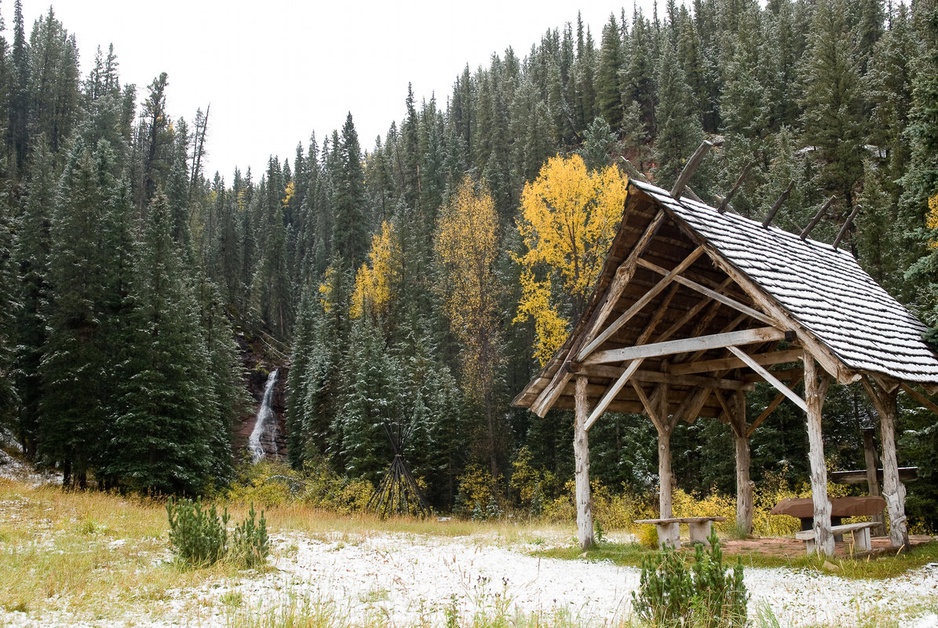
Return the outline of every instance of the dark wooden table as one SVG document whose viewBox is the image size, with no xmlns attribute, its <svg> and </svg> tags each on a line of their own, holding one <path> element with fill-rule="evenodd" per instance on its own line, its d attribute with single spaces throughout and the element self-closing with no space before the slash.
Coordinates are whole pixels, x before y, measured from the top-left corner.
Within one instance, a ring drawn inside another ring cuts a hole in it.
<svg viewBox="0 0 938 628">
<path fill-rule="evenodd" d="M 840 525 L 843 518 L 859 516 L 870 516 L 882 513 L 886 506 L 885 500 L 881 497 L 875 496 L 859 496 L 855 497 L 840 497 L 831 499 L 831 525 Z M 813 528 L 814 505 L 812 498 L 788 498 L 781 500 L 769 513 L 776 515 L 783 514 L 801 519 L 802 530 L 809 530 Z"/>
</svg>

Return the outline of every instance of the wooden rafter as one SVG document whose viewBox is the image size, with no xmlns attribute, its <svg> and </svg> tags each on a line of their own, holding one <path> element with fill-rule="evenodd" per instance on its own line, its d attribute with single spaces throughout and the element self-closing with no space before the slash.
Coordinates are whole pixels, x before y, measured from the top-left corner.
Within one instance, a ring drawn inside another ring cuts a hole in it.
<svg viewBox="0 0 938 628">
<path fill-rule="evenodd" d="M 672 270 L 665 274 L 665 277 L 638 299 L 634 304 L 607 327 L 578 353 L 577 357 L 579 361 L 585 360 L 593 351 L 609 338 L 650 303 L 652 299 L 670 285 L 679 275 L 696 261 L 704 251 L 703 247 L 697 247 L 680 263 Z M 636 262 L 641 265 L 643 260 L 639 257 Z"/>
<path fill-rule="evenodd" d="M 751 317 L 770 325 L 779 325 L 778 319 L 774 318 L 755 309 L 745 305 L 734 299 L 684 277 L 679 276 L 674 278 L 675 281 L 712 299 L 716 300 Z M 646 269 L 651 270 L 660 274 L 667 274 L 667 270 L 653 263 L 643 259 L 639 259 L 638 264 Z"/>
<path fill-rule="evenodd" d="M 808 407 L 804 399 L 803 399 L 779 380 L 766 369 L 747 354 L 735 346 L 730 346 L 726 348 L 766 380 L 770 384 L 806 412 L 808 411 Z"/>
<path fill-rule="evenodd" d="M 529 408 L 540 417 L 544 417 L 560 396 L 571 379 L 570 368 L 571 358 L 579 352 L 579 347 L 593 338 L 613 310 L 619 298 L 633 276 L 637 266 L 636 262 L 646 249 L 666 218 L 666 214 L 660 209 L 647 227 L 628 256 L 617 269 L 606 292 L 598 305 L 587 332 L 579 340 L 574 342 L 563 362 L 549 383 L 541 392 Z"/>
</svg>

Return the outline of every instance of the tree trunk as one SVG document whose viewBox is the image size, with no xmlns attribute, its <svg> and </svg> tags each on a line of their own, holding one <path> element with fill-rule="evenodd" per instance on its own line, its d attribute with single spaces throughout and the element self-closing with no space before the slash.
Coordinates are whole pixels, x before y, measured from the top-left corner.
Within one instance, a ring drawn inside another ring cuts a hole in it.
<svg viewBox="0 0 938 628">
<path fill-rule="evenodd" d="M 825 397 L 830 379 L 817 365 L 813 357 L 806 351 L 804 356 L 805 376 L 805 400 L 808 407 L 807 418 L 807 429 L 809 441 L 809 457 L 811 472 L 811 481 L 814 510 L 814 530 L 816 534 L 816 546 L 818 551 L 830 556 L 834 553 L 834 540 L 831 530 L 831 504 L 828 498 L 827 487 L 827 475 L 824 454 L 821 419 Z"/>
<path fill-rule="evenodd" d="M 587 394 L 587 385 L 588 381 L 586 377 L 577 377 L 575 387 L 575 426 L 574 439 L 576 504 L 578 535 L 580 548 L 585 550 L 593 546 L 593 525 L 590 500 L 588 435 L 585 426 L 589 413 Z"/>
</svg>

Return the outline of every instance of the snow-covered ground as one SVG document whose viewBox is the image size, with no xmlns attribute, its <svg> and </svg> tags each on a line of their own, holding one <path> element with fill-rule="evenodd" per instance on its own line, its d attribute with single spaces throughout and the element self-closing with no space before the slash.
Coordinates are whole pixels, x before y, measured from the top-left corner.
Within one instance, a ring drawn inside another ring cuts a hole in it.
<svg viewBox="0 0 938 628">
<path fill-rule="evenodd" d="M 272 569 L 264 573 L 248 572 L 239 579 L 213 582 L 198 588 L 176 591 L 163 602 L 148 605 L 153 615 L 132 614 L 115 621 L 84 623 L 61 613 L 37 618 L 0 610 L 0 623 L 14 626 L 133 625 L 225 626 L 235 615 L 278 615 L 287 607 L 308 604 L 325 610 L 340 625 L 439 626 L 455 615 L 468 623 L 474 616 L 500 617 L 537 613 L 549 624 L 551 618 L 563 617 L 570 624 L 585 626 L 612 626 L 627 618 L 631 611 L 631 595 L 639 583 L 639 569 L 607 563 L 539 558 L 528 554 L 537 543 L 507 548 L 468 538 L 445 538 L 385 533 L 359 537 L 346 535 L 341 539 L 317 540 L 298 534 L 274 537 Z M 760 605 L 769 604 L 780 626 L 843 626 L 870 625 L 869 617 L 887 618 L 912 628 L 938 628 L 938 564 L 933 564 L 888 581 L 857 581 L 807 570 L 746 568 L 745 579 L 751 595 L 750 616 L 754 618 Z"/>
</svg>

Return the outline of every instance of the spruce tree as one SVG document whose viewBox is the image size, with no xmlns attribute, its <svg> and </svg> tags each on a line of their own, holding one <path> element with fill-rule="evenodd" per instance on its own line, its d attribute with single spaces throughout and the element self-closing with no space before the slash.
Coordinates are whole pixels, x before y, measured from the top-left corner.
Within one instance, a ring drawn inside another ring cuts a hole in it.
<svg viewBox="0 0 938 628">
<path fill-rule="evenodd" d="M 213 431 L 218 429 L 219 401 L 211 382 L 213 373 L 199 321 L 199 310 L 180 263 L 180 250 L 172 240 L 172 221 L 166 196 L 156 195 L 150 207 L 138 251 L 133 296 L 135 304 L 116 375 L 117 396 L 106 433 L 106 452 L 101 471 L 110 484 L 141 493 L 151 492 L 196 494 L 205 489 L 212 477 L 218 451 L 213 446 Z"/>
<path fill-rule="evenodd" d="M 599 112 L 611 129 L 617 131 L 622 127 L 623 113 L 623 57 L 619 26 L 614 15 L 610 15 L 609 20 L 603 29 L 599 54 L 599 60 L 596 79 L 597 103 Z"/>
</svg>

